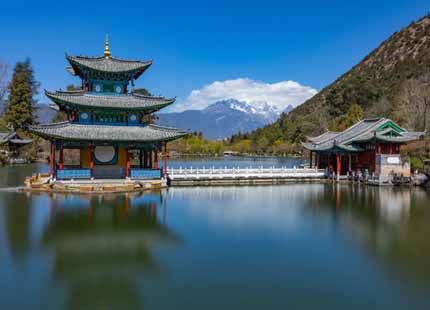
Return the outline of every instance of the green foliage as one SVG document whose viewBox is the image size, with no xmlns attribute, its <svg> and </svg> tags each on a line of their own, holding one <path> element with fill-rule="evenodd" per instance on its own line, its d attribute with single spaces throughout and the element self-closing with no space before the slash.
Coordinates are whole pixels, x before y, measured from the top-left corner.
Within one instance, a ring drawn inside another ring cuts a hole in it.
<svg viewBox="0 0 430 310">
<path fill-rule="evenodd" d="M 8 125 L 4 117 L 0 117 L 0 131 L 6 131 L 8 130 L 7 125 Z"/>
<path fill-rule="evenodd" d="M 412 172 L 413 171 L 417 170 L 419 171 L 423 171 L 424 167 L 424 164 L 421 158 L 417 157 L 410 157 L 410 163 Z"/>
<path fill-rule="evenodd" d="M 22 62 L 17 62 L 14 68 L 12 79 L 8 86 L 8 91 L 9 95 L 4 110 L 4 118 L 7 123 L 11 123 L 15 128 L 19 128 L 27 124 L 34 124 L 35 122 L 33 111 L 36 102 L 34 98 L 38 91 L 39 83 L 35 80 L 33 71 L 30 60 L 28 59 Z"/>
<path fill-rule="evenodd" d="M 327 105 L 330 116 L 337 117 L 344 115 L 350 109 L 351 105 L 357 105 L 366 108 L 370 106 L 377 101 L 383 96 L 382 89 L 376 85 L 375 81 L 369 78 L 362 76 L 354 76 L 336 85 L 329 90 L 327 95 L 325 104 Z"/>
<path fill-rule="evenodd" d="M 0 165 L 3 166 L 7 164 L 8 162 L 8 156 L 5 154 L 1 152 L 0 155 Z"/>
<path fill-rule="evenodd" d="M 363 110 L 359 105 L 355 104 L 351 105 L 346 114 L 334 120 L 330 127 L 330 130 L 335 131 L 342 131 L 348 128 L 359 121 L 363 118 Z"/>
<path fill-rule="evenodd" d="M 169 144 L 169 149 L 177 152 L 181 154 L 194 155 L 206 155 L 217 156 L 223 155 L 225 149 L 223 141 L 212 141 L 204 139 L 200 132 L 196 134 L 174 141 Z"/>
<path fill-rule="evenodd" d="M 146 96 L 151 96 L 151 94 L 147 89 L 143 88 L 137 88 L 132 91 L 134 92 L 132 93 L 141 95 Z"/>
<path fill-rule="evenodd" d="M 233 146 L 231 147 L 233 151 L 238 152 L 242 154 L 247 154 L 251 153 L 252 148 L 253 144 L 251 140 L 249 139 L 244 139 L 246 140 L 239 141 L 231 145 Z"/>
</svg>

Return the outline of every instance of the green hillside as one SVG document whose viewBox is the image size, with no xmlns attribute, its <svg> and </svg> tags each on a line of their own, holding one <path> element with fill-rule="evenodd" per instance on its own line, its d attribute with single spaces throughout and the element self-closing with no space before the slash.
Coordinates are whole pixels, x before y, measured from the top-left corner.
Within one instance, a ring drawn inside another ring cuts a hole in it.
<svg viewBox="0 0 430 310">
<path fill-rule="evenodd" d="M 275 123 L 256 130 L 247 134 L 240 134 L 232 137 L 231 142 L 236 144 L 244 140 L 251 141 L 256 149 L 270 146 L 280 141 L 286 141 L 290 144 L 296 144 L 304 139 L 309 135 L 319 134 L 327 129 L 336 130 L 342 130 L 361 117 L 382 116 L 390 117 L 401 124 L 411 129 L 420 130 L 428 129 L 430 109 L 430 26 L 429 17 L 427 16 L 395 33 L 354 67 L 316 95 L 295 109 L 287 115 L 282 115 Z"/>
</svg>

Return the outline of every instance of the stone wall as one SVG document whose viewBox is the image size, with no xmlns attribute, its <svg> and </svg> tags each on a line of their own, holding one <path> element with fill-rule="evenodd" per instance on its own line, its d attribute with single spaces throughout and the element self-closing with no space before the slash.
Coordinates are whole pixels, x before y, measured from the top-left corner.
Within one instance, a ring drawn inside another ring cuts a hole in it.
<svg viewBox="0 0 430 310">
<path fill-rule="evenodd" d="M 394 174 L 398 176 L 410 177 L 411 175 L 410 170 L 410 166 L 408 162 L 403 162 L 399 154 L 381 154 L 376 156 L 376 169 L 375 174 L 384 177 L 392 176 Z"/>
</svg>

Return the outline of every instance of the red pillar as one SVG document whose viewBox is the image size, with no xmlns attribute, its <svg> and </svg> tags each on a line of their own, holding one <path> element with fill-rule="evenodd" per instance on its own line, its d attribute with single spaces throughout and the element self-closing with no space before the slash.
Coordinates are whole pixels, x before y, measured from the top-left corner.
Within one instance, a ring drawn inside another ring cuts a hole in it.
<svg viewBox="0 0 430 310">
<path fill-rule="evenodd" d="M 390 155 L 393 154 L 393 147 L 391 142 L 389 145 L 389 153 Z"/>
<path fill-rule="evenodd" d="M 158 153 L 156 148 L 155 147 L 153 151 L 154 153 L 154 167 L 152 168 L 157 169 L 158 169 Z"/>
<path fill-rule="evenodd" d="M 312 168 L 313 162 L 313 153 L 314 152 L 310 151 L 310 168 Z"/>
<path fill-rule="evenodd" d="M 129 150 L 127 147 L 126 152 L 126 177 L 129 177 L 130 173 L 130 157 Z"/>
<path fill-rule="evenodd" d="M 381 147 L 380 143 L 376 143 L 376 154 L 380 154 L 381 152 Z"/>
<path fill-rule="evenodd" d="M 90 146 L 90 164 L 91 176 L 93 176 L 94 164 L 94 146 Z"/>
<path fill-rule="evenodd" d="M 59 169 L 62 170 L 63 168 L 63 146 L 61 146 L 59 152 Z"/>
<path fill-rule="evenodd" d="M 54 167 L 54 146 L 52 142 L 50 144 L 50 154 L 49 158 L 50 162 L 50 173 L 49 173 L 52 177 L 53 173 Z"/>
<path fill-rule="evenodd" d="M 167 144 L 168 143 L 164 142 L 164 146 L 163 159 L 163 173 L 165 177 L 167 174 Z"/>
<path fill-rule="evenodd" d="M 340 176 L 341 170 L 341 156 L 340 154 L 336 154 L 336 168 L 337 176 Z"/>
</svg>

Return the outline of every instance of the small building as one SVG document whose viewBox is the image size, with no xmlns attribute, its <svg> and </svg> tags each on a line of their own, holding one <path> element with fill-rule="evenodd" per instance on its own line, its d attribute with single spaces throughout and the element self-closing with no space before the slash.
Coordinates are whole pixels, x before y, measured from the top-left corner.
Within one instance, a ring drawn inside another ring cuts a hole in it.
<svg viewBox="0 0 430 310">
<path fill-rule="evenodd" d="M 25 139 L 20 136 L 15 130 L 0 132 L 0 147 L 3 154 L 7 156 L 9 163 L 24 163 L 27 161 L 24 159 L 19 157 L 19 149 L 23 147 L 32 143 L 32 139 Z"/>
<path fill-rule="evenodd" d="M 303 143 L 304 148 L 310 151 L 310 161 L 311 165 L 321 169 L 327 169 L 331 175 L 335 174 L 338 178 L 342 175 L 363 173 L 367 172 L 379 176 L 387 176 L 394 174 L 406 176 L 410 176 L 410 170 L 409 165 L 404 165 L 400 156 L 400 145 L 419 139 L 425 133 L 419 132 L 408 131 L 387 118 L 369 118 L 361 121 L 341 132 L 334 132 L 328 131 L 316 137 L 308 138 L 308 142 Z"/>
<path fill-rule="evenodd" d="M 161 179 L 167 172 L 167 156 L 166 143 L 188 134 L 174 128 L 158 126 L 151 123 L 151 114 L 173 103 L 175 98 L 170 99 L 161 97 L 147 96 L 133 92 L 134 83 L 151 65 L 153 61 L 127 60 L 111 57 L 108 38 L 106 38 L 104 55 L 100 57 L 72 56 L 65 54 L 71 66 L 65 69 L 82 80 L 82 89 L 75 91 L 45 91 L 46 96 L 52 100 L 67 117 L 67 121 L 56 123 L 28 126 L 30 131 L 50 142 L 50 172 L 51 180 L 102 179 Z M 80 156 L 79 165 L 71 166 L 63 160 L 63 152 L 70 149 L 79 150 Z M 160 152 L 163 152 L 164 163 L 162 169 L 158 162 Z M 132 158 L 138 159 L 138 163 L 132 166 Z"/>
</svg>

